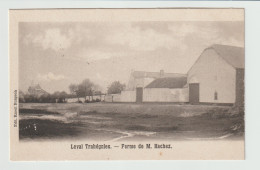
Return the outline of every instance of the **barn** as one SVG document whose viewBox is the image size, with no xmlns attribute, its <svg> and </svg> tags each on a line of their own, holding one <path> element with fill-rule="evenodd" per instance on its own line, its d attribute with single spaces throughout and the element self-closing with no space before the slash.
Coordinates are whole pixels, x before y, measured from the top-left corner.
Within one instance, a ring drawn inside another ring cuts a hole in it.
<svg viewBox="0 0 260 170">
<path fill-rule="evenodd" d="M 244 104 L 244 69 L 245 65 L 244 56 L 244 48 L 232 46 L 215 44 L 205 49 L 198 58 L 186 74 L 170 73 L 166 73 L 162 70 L 158 72 L 133 71 L 130 76 L 129 82 L 126 89 L 119 94 L 107 95 L 104 101 L 111 102 L 177 102 L 195 104 L 224 104 L 231 105 L 235 104 L 240 106 Z"/>
<path fill-rule="evenodd" d="M 244 48 L 232 46 L 215 44 L 205 49 L 194 64 L 190 69 L 187 74 L 187 79 L 189 90 L 189 102 L 193 104 L 204 103 L 213 103 L 230 104 L 243 105 L 244 101 L 244 69 L 245 65 L 244 54 Z"/>
</svg>

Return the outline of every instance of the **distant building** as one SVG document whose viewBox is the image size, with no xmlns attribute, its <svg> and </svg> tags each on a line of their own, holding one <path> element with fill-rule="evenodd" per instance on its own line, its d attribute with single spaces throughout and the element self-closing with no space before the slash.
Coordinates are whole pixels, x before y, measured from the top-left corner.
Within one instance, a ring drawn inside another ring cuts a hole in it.
<svg viewBox="0 0 260 170">
<path fill-rule="evenodd" d="M 213 45 L 204 50 L 197 60 L 188 72 L 189 98 L 189 103 L 233 103 L 240 105 L 244 103 L 244 67 L 245 63 L 244 56 L 244 48 L 224 45 Z"/>
<path fill-rule="evenodd" d="M 40 96 L 44 94 L 48 94 L 46 91 L 41 88 L 39 84 L 35 85 L 31 85 L 28 89 L 29 94 L 36 96 Z"/>
</svg>

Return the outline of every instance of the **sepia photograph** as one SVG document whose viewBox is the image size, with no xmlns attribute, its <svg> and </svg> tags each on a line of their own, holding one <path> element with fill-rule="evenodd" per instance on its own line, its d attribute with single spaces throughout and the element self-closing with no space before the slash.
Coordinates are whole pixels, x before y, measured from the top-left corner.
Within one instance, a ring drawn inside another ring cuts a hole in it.
<svg viewBox="0 0 260 170">
<path fill-rule="evenodd" d="M 124 156 L 124 149 L 138 150 L 143 148 L 147 150 L 163 149 L 167 150 L 167 159 L 177 159 L 170 156 L 176 147 L 175 142 L 185 147 L 186 143 L 199 145 L 210 144 L 214 149 L 210 154 L 209 160 L 226 156 L 230 159 L 244 159 L 245 114 L 244 107 L 245 38 L 244 9 L 81 9 L 82 13 L 78 16 L 89 18 L 94 15 L 93 19 L 75 20 L 58 20 L 61 14 L 53 15 L 54 10 L 49 13 L 49 22 L 46 18 L 38 20 L 22 18 L 30 14 L 31 10 L 11 10 L 10 20 L 15 20 L 15 33 L 10 26 L 10 34 L 16 34 L 12 37 L 11 43 L 17 44 L 17 53 L 12 53 L 11 61 L 15 60 L 13 67 L 17 76 L 13 87 L 10 92 L 14 98 L 14 103 L 10 106 L 16 111 L 11 113 L 11 124 L 15 133 L 11 134 L 11 139 L 17 142 L 16 148 L 20 143 L 24 151 L 29 146 L 53 143 L 68 143 L 66 150 L 82 149 L 86 150 L 115 150 Z M 209 159 L 194 152 L 188 159 Z M 221 143 L 220 156 L 214 152 L 219 149 L 215 143 Z M 231 153 L 224 153 L 225 149 L 233 146 Z M 72 18 L 64 10 L 62 16 Z M 104 158 L 100 155 L 100 159 L 121 159 L 112 157 Z M 84 15 L 84 11 L 90 11 L 91 15 Z M 158 159 L 150 157 L 136 159 Z M 21 16 L 21 21 L 13 16 Z M 77 10 L 71 10 L 70 13 L 77 13 Z M 178 159 L 187 159 L 184 155 Z M 99 19 L 106 15 L 105 19 Z M 128 150 L 125 154 L 127 158 Z"/>
</svg>

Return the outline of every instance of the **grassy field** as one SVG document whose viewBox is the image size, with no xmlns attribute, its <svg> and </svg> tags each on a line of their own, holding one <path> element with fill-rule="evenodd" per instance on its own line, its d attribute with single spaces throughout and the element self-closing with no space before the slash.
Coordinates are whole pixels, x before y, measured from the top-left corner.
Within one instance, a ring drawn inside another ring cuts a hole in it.
<svg viewBox="0 0 260 170">
<path fill-rule="evenodd" d="M 154 104 L 148 104 L 90 103 L 85 104 L 75 103 L 56 104 L 20 103 L 19 128 L 20 140 L 36 140 L 55 139 L 60 140 L 65 139 L 76 140 L 80 139 L 101 141 L 146 140 L 222 140 L 224 139 L 229 140 L 243 139 L 244 135 L 244 120 L 243 113 L 236 113 L 232 107 L 228 106 L 192 105 Z"/>
</svg>

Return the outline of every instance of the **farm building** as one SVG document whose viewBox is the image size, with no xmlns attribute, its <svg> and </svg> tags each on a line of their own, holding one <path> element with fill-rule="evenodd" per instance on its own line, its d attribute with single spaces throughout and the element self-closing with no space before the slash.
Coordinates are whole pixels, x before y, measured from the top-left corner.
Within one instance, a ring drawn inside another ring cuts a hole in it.
<svg viewBox="0 0 260 170">
<path fill-rule="evenodd" d="M 188 88 L 183 88 L 187 83 L 187 74 L 170 73 L 166 73 L 162 70 L 159 72 L 148 72 L 138 71 L 132 72 L 130 78 L 129 83 L 126 90 L 121 92 L 121 94 L 114 94 L 106 95 L 105 101 L 110 102 L 188 102 Z"/>
<path fill-rule="evenodd" d="M 244 67 L 245 63 L 244 58 L 244 48 L 224 45 L 213 45 L 204 50 L 197 60 L 188 72 L 189 96 L 189 102 L 194 104 L 199 103 L 222 103 L 231 104 L 235 103 L 239 105 L 244 104 Z"/>
<path fill-rule="evenodd" d="M 231 104 L 243 105 L 244 101 L 244 48 L 224 45 L 212 45 L 204 50 L 192 67 L 190 69 L 187 74 L 170 73 L 166 73 L 162 70 L 159 72 L 153 72 L 135 71 L 131 73 L 130 79 L 126 90 L 121 92 L 121 94 L 114 94 L 105 96 L 105 101 L 110 102 L 178 102 L 195 104 L 204 103 Z"/>
<path fill-rule="evenodd" d="M 153 72 L 137 71 L 133 71 L 130 76 L 130 77 L 126 90 L 134 90 L 138 87 L 142 87 L 143 88 L 145 87 L 153 81 L 159 78 L 172 77 L 181 77 L 186 76 L 185 74 L 173 73 L 165 73 L 164 70 L 160 70 L 160 72 Z"/>
<path fill-rule="evenodd" d="M 159 78 L 153 81 L 149 84 L 143 89 L 143 96 L 140 95 L 142 94 L 138 94 L 138 87 L 137 90 L 137 101 L 142 102 L 140 101 L 147 102 L 188 102 L 188 88 L 184 86 L 187 84 L 187 79 L 186 75 L 181 77 L 169 77 Z"/>
</svg>

